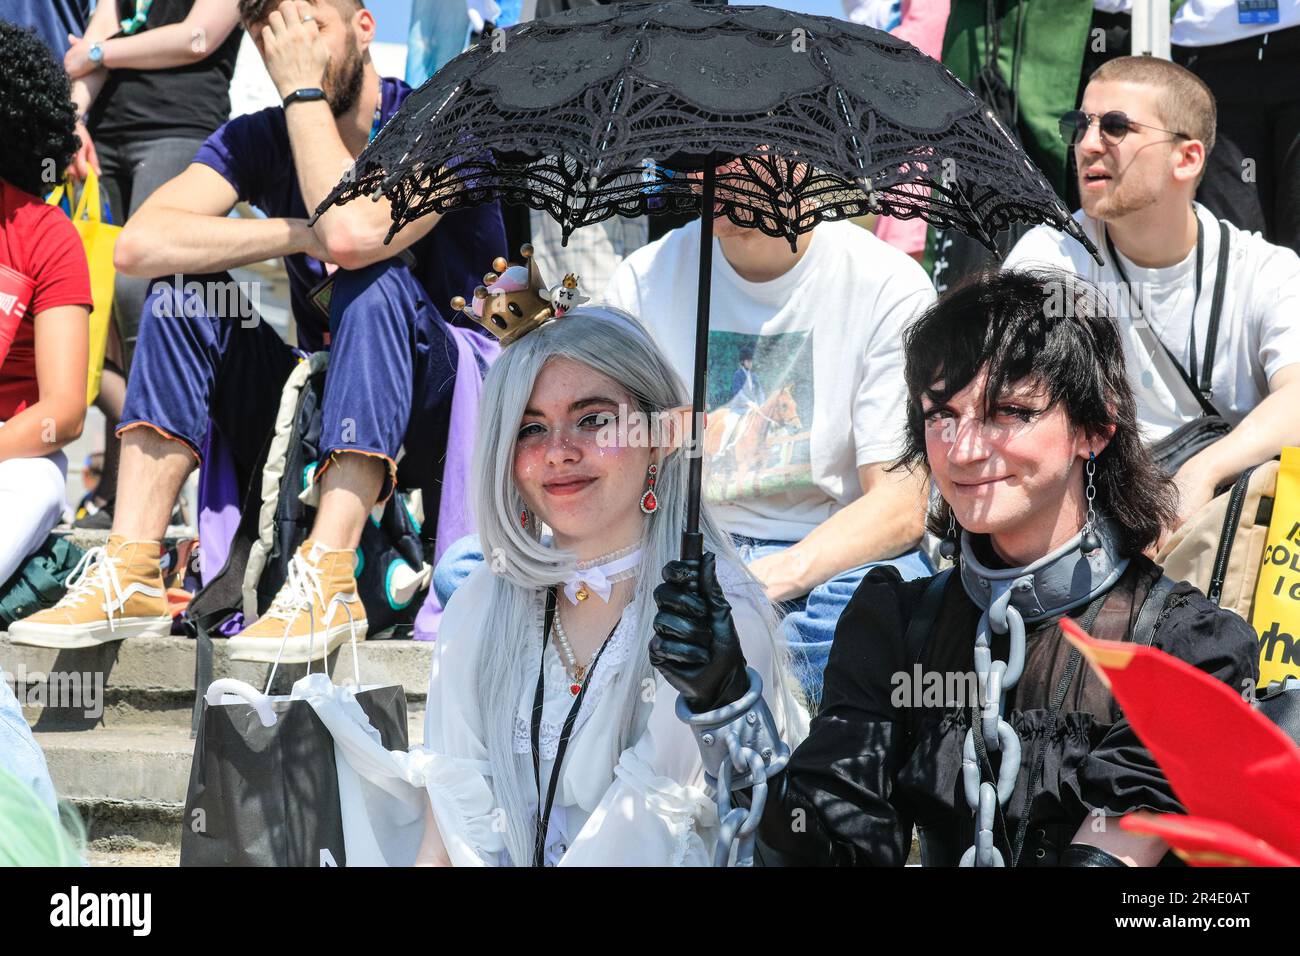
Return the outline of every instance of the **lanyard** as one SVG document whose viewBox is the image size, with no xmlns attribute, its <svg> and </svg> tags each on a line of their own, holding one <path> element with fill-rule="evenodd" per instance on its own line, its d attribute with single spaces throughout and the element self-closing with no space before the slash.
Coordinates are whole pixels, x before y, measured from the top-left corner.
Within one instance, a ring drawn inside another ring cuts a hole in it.
<svg viewBox="0 0 1300 956">
<path fill-rule="evenodd" d="M 545 654 L 556 610 L 557 589 L 553 586 L 547 590 L 545 623 L 542 646 L 542 661 L 539 671 L 531 719 L 531 750 L 538 797 L 538 811 L 533 865 L 539 867 L 544 865 L 545 842 L 549 826 L 549 820 L 565 753 L 585 695 L 602 653 L 617 627 L 617 622 L 596 654 L 584 677 L 580 691 L 575 697 L 563 724 L 558 743 L 556 755 L 544 801 L 541 787 L 540 772 L 540 728 L 544 699 Z"/>
<path fill-rule="evenodd" d="M 381 115 L 381 109 L 377 105 L 374 115 L 371 130 L 368 139 L 368 144 L 375 140 L 382 128 Z"/>
<path fill-rule="evenodd" d="M 1197 225 L 1194 295 L 1189 326 L 1189 379 L 1194 382 L 1197 378 L 1197 347 L 1195 326 L 1196 312 L 1201 290 L 1204 252 L 1203 225 L 1198 214 Z M 1142 320 L 1139 299 L 1135 295 L 1107 229 L 1105 235 L 1107 250 L 1112 264 L 1120 279 L 1124 283 L 1136 319 Z"/>
</svg>

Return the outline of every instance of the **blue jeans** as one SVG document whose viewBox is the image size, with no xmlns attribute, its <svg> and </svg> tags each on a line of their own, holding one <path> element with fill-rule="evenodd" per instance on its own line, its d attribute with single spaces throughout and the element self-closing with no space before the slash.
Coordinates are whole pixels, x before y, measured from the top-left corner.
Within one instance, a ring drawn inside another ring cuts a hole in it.
<svg viewBox="0 0 1300 956">
<path fill-rule="evenodd" d="M 35 740 L 21 711 L 21 706 L 0 669 L 0 766 L 31 788 L 46 806 L 57 815 L 56 793 L 52 783 L 43 753 Z"/>
<path fill-rule="evenodd" d="M 872 567 L 894 566 L 906 580 L 929 576 L 935 572 L 921 552 L 917 549 L 891 559 L 868 563 L 846 571 L 813 589 L 808 595 L 783 603 L 780 608 L 786 613 L 780 626 L 790 652 L 794 670 L 809 702 L 820 703 L 824 671 L 839 618 L 863 578 Z M 444 607 L 451 595 L 484 559 L 477 534 L 453 542 L 433 572 L 433 587 Z M 757 559 L 785 551 L 795 543 L 731 535 L 746 565 Z"/>
<path fill-rule="evenodd" d="M 848 570 L 817 586 L 807 595 L 780 604 L 784 613 L 781 628 L 791 656 L 792 667 L 809 702 L 815 705 L 820 703 L 825 668 L 839 618 L 867 572 L 873 567 L 893 566 L 906 581 L 935 573 L 928 561 L 918 549 L 890 559 L 867 563 Z M 796 542 L 752 538 L 733 534 L 732 538 L 747 565 L 758 559 L 784 552 Z"/>
</svg>

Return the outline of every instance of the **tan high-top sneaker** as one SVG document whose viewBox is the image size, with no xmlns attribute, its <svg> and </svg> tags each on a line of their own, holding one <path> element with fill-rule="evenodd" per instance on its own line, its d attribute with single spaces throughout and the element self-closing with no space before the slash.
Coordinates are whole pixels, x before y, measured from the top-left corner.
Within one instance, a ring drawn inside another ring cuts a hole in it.
<svg viewBox="0 0 1300 956">
<path fill-rule="evenodd" d="M 256 622 L 228 640 L 229 659 L 242 661 L 300 663 L 322 659 L 349 640 L 354 628 L 358 642 L 365 639 L 367 622 L 354 575 L 356 550 L 328 550 L 307 539 L 290 561 L 287 579 L 269 608 Z"/>
<path fill-rule="evenodd" d="M 106 547 L 92 549 L 87 552 L 67 580 L 67 592 L 55 606 L 13 623 L 8 632 L 13 643 L 56 648 L 83 648 L 141 635 L 164 636 L 170 633 L 172 622 L 160 567 L 160 543 L 155 540 L 127 541 L 120 535 L 111 535 Z"/>
</svg>

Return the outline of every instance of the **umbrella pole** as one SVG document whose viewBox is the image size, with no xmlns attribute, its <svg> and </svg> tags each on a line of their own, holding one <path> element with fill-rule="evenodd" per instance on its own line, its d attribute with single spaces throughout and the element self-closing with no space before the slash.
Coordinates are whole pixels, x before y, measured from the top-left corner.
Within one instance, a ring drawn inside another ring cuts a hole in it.
<svg viewBox="0 0 1300 956">
<path fill-rule="evenodd" d="M 706 161 L 702 189 L 698 278 L 697 316 L 692 404 L 690 453 L 686 528 L 682 537 L 682 559 L 689 560 L 702 558 L 703 537 L 699 530 L 704 438 L 701 427 L 704 415 L 707 378 L 707 363 L 712 261 L 715 182 L 714 162 L 711 155 Z"/>
</svg>

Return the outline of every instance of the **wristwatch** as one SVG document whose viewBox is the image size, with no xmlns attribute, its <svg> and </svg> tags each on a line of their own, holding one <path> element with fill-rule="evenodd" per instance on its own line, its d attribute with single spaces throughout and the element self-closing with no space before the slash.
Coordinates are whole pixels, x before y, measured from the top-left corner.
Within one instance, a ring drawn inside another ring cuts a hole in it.
<svg viewBox="0 0 1300 956">
<path fill-rule="evenodd" d="M 102 64 L 103 56 L 103 50 L 101 42 L 96 42 L 90 45 L 87 55 L 89 61 L 97 66 Z"/>
<path fill-rule="evenodd" d="M 304 88 L 293 91 L 283 99 L 282 106 L 286 108 L 294 102 L 303 101 L 311 101 L 326 100 L 326 93 L 320 88 Z"/>
</svg>

